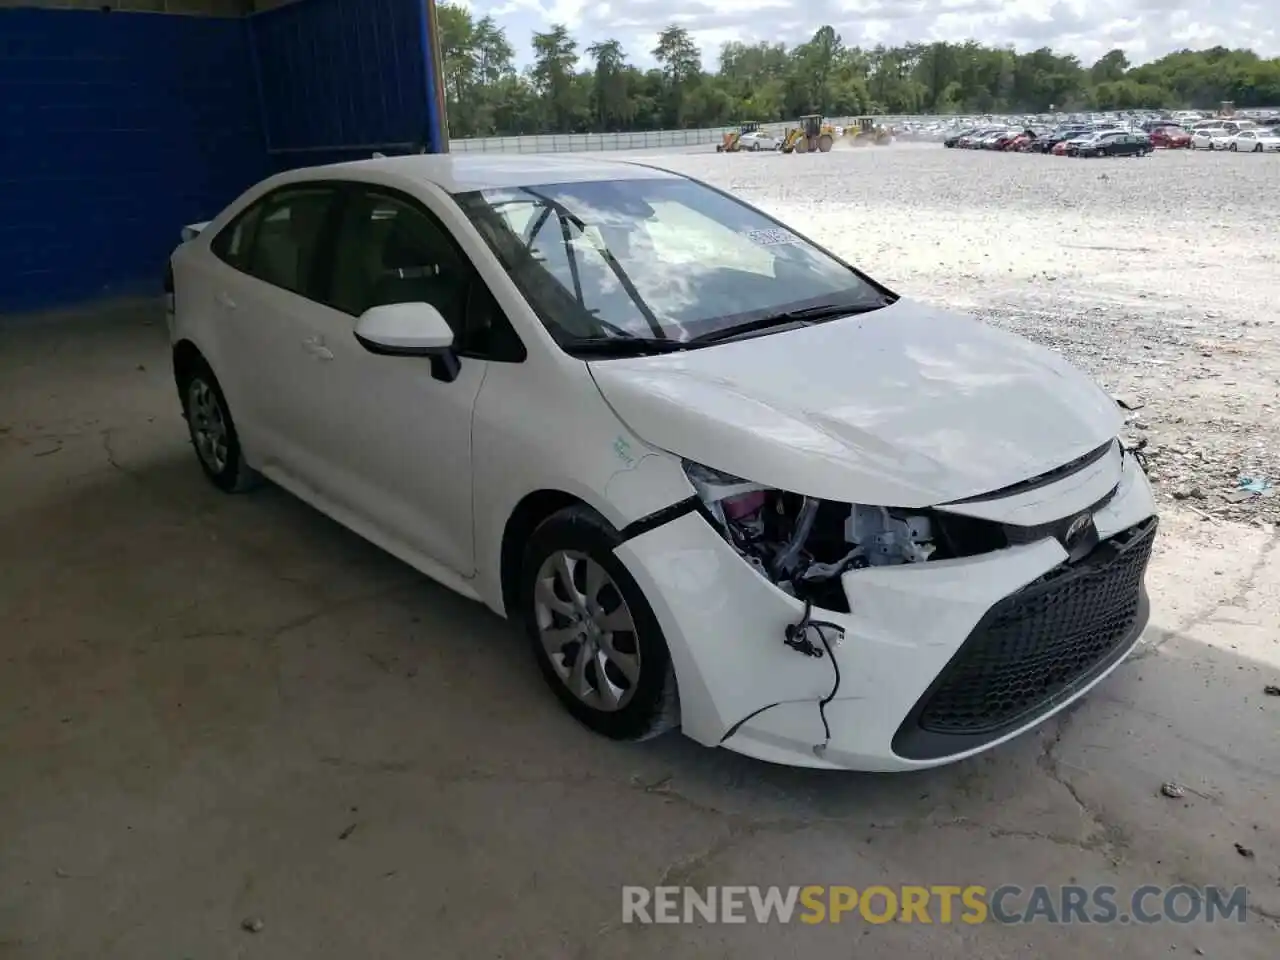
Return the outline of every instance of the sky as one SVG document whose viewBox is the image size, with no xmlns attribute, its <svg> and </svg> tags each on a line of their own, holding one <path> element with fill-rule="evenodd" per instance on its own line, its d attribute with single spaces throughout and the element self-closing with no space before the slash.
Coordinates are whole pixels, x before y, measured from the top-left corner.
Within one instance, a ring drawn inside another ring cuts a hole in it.
<svg viewBox="0 0 1280 960">
<path fill-rule="evenodd" d="M 1132 63 L 1142 63 L 1179 49 L 1215 46 L 1248 47 L 1265 56 L 1280 56 L 1280 3 L 1233 0 L 596 0 L 461 0 L 478 16 L 489 14 L 506 29 L 521 68 L 530 62 L 530 34 L 558 22 L 566 24 L 584 49 L 594 41 L 614 38 L 622 41 L 632 62 L 645 68 L 654 64 L 650 53 L 659 30 L 674 22 L 685 27 L 702 49 L 705 67 L 714 67 L 721 44 L 730 41 L 781 41 L 791 45 L 805 40 L 821 25 L 830 23 L 848 46 L 972 39 L 991 45 L 1014 44 L 1020 51 L 1045 46 L 1078 56 L 1087 66 L 1114 47 L 1124 49 Z"/>
</svg>

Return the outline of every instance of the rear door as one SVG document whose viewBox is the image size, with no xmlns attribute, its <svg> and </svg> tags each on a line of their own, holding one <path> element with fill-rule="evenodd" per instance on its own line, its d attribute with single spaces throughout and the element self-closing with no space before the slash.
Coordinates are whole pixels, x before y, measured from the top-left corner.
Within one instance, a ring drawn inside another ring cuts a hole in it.
<svg viewBox="0 0 1280 960">
<path fill-rule="evenodd" d="M 314 441 L 313 405 L 301 385 L 310 358 L 305 341 L 309 313 L 322 308 L 316 299 L 319 265 L 326 235 L 331 236 L 330 222 L 337 212 L 338 185 L 322 182 L 307 182 L 281 187 L 262 198 L 214 238 L 211 249 L 226 265 L 215 296 L 224 369 L 217 370 L 220 380 L 229 380 L 235 398 L 229 397 L 237 424 L 260 469 L 304 476 L 310 471 L 307 451 Z"/>
</svg>

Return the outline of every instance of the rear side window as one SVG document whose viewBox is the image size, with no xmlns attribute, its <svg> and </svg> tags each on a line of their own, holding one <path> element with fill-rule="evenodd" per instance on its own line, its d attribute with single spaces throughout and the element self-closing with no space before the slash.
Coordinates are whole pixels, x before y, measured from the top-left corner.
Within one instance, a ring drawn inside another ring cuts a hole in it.
<svg viewBox="0 0 1280 960">
<path fill-rule="evenodd" d="M 320 289 L 323 285 L 314 274 L 323 235 L 337 192 L 329 186 L 307 185 L 279 190 L 260 202 L 262 209 L 248 257 L 247 272 L 265 282 L 312 299 L 321 300 Z"/>
<path fill-rule="evenodd" d="M 315 268 L 323 237 L 337 194 L 336 188 L 329 184 L 305 184 L 274 191 L 247 209 L 220 231 L 210 244 L 212 252 L 231 267 L 271 284 L 313 299 L 323 299 L 317 295 L 322 285 L 315 276 Z"/>
<path fill-rule="evenodd" d="M 213 239 L 211 246 L 212 252 L 229 265 L 241 271 L 246 271 L 248 266 L 248 255 L 263 206 L 259 203 L 242 213 Z"/>
</svg>

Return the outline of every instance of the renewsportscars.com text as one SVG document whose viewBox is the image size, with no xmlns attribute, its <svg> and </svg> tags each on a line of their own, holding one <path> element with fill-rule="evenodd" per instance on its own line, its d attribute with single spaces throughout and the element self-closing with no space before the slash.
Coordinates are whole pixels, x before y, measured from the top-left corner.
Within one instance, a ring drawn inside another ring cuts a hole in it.
<svg viewBox="0 0 1280 960">
<path fill-rule="evenodd" d="M 1050 886 L 914 885 L 853 887 L 847 886 L 806 885 L 802 886 L 622 887 L 622 919 L 624 923 L 659 924 L 699 923 L 816 924 L 850 922 L 870 923 L 965 924 L 999 923 L 1004 924 L 1128 924 L 1245 922 L 1247 907 L 1247 888 L 1143 885 L 1125 893 L 1112 886 Z"/>
</svg>

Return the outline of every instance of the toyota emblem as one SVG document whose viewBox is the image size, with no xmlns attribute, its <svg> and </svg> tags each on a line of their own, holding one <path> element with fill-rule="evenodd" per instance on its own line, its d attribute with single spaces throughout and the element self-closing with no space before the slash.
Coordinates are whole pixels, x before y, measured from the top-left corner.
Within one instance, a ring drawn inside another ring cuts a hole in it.
<svg viewBox="0 0 1280 960">
<path fill-rule="evenodd" d="M 1091 519 L 1090 515 L 1086 513 L 1080 515 L 1073 519 L 1067 528 L 1063 538 L 1064 545 L 1070 545 L 1086 530 Z"/>
</svg>

